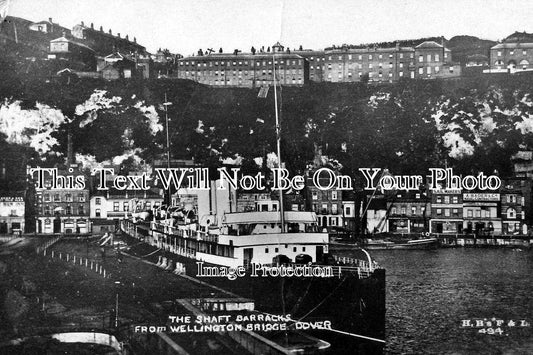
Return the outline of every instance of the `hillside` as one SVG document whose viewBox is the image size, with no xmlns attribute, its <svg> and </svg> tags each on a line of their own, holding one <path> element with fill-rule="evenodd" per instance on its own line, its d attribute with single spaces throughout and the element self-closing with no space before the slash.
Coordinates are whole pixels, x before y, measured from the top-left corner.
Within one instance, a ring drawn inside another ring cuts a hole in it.
<svg viewBox="0 0 533 355">
<path fill-rule="evenodd" d="M 505 175 L 511 172 L 510 156 L 521 149 L 533 149 L 533 123 L 530 118 L 533 108 L 531 97 L 533 86 L 530 76 L 503 76 L 498 79 L 487 77 L 450 82 L 406 80 L 394 85 L 374 86 L 355 84 L 312 83 L 302 88 L 284 87 L 281 91 L 282 143 L 284 160 L 292 171 L 301 171 L 312 160 L 315 145 L 321 146 L 326 154 L 338 160 L 348 172 L 361 167 L 386 167 L 397 173 L 421 173 L 431 167 L 448 165 L 464 173 L 482 170 L 491 173 L 496 170 Z M 6 143 L 18 145 L 34 153 L 26 154 L 34 164 L 48 165 L 64 160 L 67 148 L 67 132 L 71 132 L 78 158 L 88 166 L 112 162 L 133 166 L 161 157 L 165 150 L 165 115 L 162 103 L 166 93 L 169 101 L 168 111 L 172 158 L 192 158 L 207 166 L 217 166 L 224 158 L 243 159 L 245 163 L 275 151 L 275 135 L 273 89 L 266 99 L 257 98 L 257 90 L 212 88 L 188 81 L 174 80 L 116 81 L 86 80 L 67 83 L 59 80 L 44 81 L 31 75 L 23 75 L 12 69 L 17 65 L 5 57 L 0 59 L 0 74 L 4 79 L 0 84 L 0 128 Z"/>
<path fill-rule="evenodd" d="M 497 42 L 489 40 L 485 40 L 472 36 L 468 36 L 464 35 L 462 36 L 455 36 L 450 39 L 447 43 L 447 47 L 452 51 L 452 59 L 464 65 L 468 56 L 479 54 L 489 57 L 490 52 L 490 48 L 496 44 Z"/>
</svg>

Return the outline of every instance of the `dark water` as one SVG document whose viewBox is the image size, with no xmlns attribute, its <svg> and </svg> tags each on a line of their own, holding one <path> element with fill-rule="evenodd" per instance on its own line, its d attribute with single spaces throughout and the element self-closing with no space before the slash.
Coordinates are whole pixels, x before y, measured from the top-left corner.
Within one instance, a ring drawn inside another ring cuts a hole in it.
<svg viewBox="0 0 533 355">
<path fill-rule="evenodd" d="M 372 251 L 372 256 L 387 269 L 387 354 L 533 354 L 533 259 L 533 250 L 520 251 L 507 249 L 441 249 L 429 251 L 415 250 Z M 495 325 L 479 327 L 462 327 L 462 320 L 470 320 L 473 325 L 477 319 L 493 319 L 506 321 L 499 328 Z M 490 332 L 489 328 L 502 330 L 504 335 L 480 333 L 480 329 Z M 522 319 L 530 324 L 526 327 L 520 326 Z M 515 327 L 508 326 L 510 320 L 517 323 Z"/>
</svg>

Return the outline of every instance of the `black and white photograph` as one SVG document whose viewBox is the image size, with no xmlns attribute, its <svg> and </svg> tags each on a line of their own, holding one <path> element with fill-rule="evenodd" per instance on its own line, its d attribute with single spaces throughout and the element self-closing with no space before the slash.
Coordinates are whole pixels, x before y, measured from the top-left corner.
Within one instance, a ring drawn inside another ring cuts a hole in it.
<svg viewBox="0 0 533 355">
<path fill-rule="evenodd" d="M 533 2 L 525 0 L 157 0 L 0 0 L 0 355 L 116 355 L 447 354 L 533 354 Z"/>
</svg>

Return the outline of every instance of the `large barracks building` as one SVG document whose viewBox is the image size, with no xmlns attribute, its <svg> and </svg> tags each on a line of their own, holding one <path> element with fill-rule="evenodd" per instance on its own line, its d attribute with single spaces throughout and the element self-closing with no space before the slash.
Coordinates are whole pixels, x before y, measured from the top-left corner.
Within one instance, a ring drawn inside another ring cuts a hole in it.
<svg viewBox="0 0 533 355">
<path fill-rule="evenodd" d="M 284 85 L 300 86 L 310 81 L 321 82 L 395 82 L 402 78 L 423 79 L 446 78 L 461 76 L 461 66 L 452 62 L 451 51 L 435 41 L 425 41 L 414 47 L 402 47 L 398 44 L 394 47 L 376 47 L 354 48 L 345 47 L 333 48 L 322 51 L 301 50 L 293 51 L 287 50 L 277 42 L 269 51 L 244 53 L 237 51 L 233 53 L 201 53 L 197 56 L 186 57 L 179 60 L 178 69 L 178 77 L 213 86 L 258 87 L 273 83 L 273 61 L 276 68 L 276 80 Z"/>
</svg>

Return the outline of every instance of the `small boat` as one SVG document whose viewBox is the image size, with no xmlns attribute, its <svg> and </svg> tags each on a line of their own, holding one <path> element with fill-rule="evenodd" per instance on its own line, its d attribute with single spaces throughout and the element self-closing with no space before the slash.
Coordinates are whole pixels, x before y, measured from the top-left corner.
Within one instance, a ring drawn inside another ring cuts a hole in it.
<svg viewBox="0 0 533 355">
<path fill-rule="evenodd" d="M 404 241 L 396 241 L 381 239 L 371 239 L 369 238 L 364 241 L 365 248 L 370 250 L 385 249 L 433 249 L 438 247 L 439 243 L 438 238 L 432 238 L 416 239 Z"/>
</svg>

